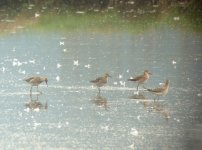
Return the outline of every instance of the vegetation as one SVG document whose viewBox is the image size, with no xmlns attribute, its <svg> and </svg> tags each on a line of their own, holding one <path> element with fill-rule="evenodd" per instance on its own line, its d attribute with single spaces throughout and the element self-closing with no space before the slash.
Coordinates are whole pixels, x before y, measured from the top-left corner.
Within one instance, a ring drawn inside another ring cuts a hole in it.
<svg viewBox="0 0 202 150">
<path fill-rule="evenodd" d="M 5 29 L 13 29 L 20 26 L 24 26 L 38 30 L 44 31 L 57 30 L 65 31 L 80 30 L 100 30 L 104 31 L 119 30 L 126 30 L 132 32 L 140 32 L 144 31 L 149 28 L 160 24 L 164 24 L 176 26 L 179 26 L 179 28 L 188 28 L 197 31 L 197 32 L 202 31 L 202 2 L 197 0 L 135 0 L 65 0 L 17 0 L 13 2 L 12 0 L 1 0 L 0 2 L 1 12 L 3 12 L 0 16 L 1 21 L 0 28 Z"/>
</svg>

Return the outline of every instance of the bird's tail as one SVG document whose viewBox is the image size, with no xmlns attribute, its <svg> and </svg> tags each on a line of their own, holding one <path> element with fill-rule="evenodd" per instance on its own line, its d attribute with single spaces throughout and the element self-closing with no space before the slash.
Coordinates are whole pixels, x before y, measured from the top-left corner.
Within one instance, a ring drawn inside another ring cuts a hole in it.
<svg viewBox="0 0 202 150">
<path fill-rule="evenodd" d="M 25 79 L 21 79 L 24 81 L 28 82 L 28 78 L 23 78 Z"/>
<path fill-rule="evenodd" d="M 147 87 L 143 86 L 144 89 L 150 92 L 156 92 L 152 89 L 146 88 Z"/>
<path fill-rule="evenodd" d="M 143 88 L 148 91 L 152 92 L 153 90 L 145 87 L 144 85 Z"/>
<path fill-rule="evenodd" d="M 91 83 L 95 83 L 95 80 L 90 80 Z"/>
<path fill-rule="evenodd" d="M 33 79 L 33 77 L 29 77 L 22 80 L 28 82 Z"/>
<path fill-rule="evenodd" d="M 135 79 L 129 79 L 126 81 L 138 81 Z"/>
</svg>

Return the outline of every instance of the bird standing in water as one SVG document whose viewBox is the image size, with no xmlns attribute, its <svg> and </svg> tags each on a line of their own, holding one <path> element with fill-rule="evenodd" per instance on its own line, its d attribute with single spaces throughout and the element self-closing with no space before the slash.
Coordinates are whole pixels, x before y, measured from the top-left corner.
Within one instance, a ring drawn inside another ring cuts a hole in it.
<svg viewBox="0 0 202 150">
<path fill-rule="evenodd" d="M 139 76 L 133 77 L 135 78 L 128 79 L 128 81 L 138 82 L 136 83 L 138 83 L 137 88 L 137 92 L 138 90 L 138 88 L 140 84 L 144 84 L 149 78 L 151 74 L 148 70 L 145 70 L 143 74 Z"/>
<path fill-rule="evenodd" d="M 37 92 L 39 92 L 38 89 L 39 84 L 40 84 L 45 81 L 45 82 L 48 87 L 48 79 L 45 77 L 40 77 L 36 76 L 34 77 L 30 77 L 26 79 L 23 80 L 25 81 L 31 85 L 30 91 L 30 95 L 32 92 L 32 88 L 33 86 L 37 86 Z"/>
<path fill-rule="evenodd" d="M 169 80 L 166 80 L 164 84 L 159 87 L 152 89 L 147 89 L 146 87 L 147 91 L 148 91 L 156 95 L 157 95 L 157 100 L 159 100 L 159 96 L 164 96 L 168 93 L 170 82 Z M 156 99 L 155 97 L 154 101 Z"/>
<path fill-rule="evenodd" d="M 100 87 L 105 86 L 103 85 L 107 84 L 108 77 L 112 77 L 107 73 L 105 73 L 104 76 L 96 78 L 95 80 L 91 80 L 90 82 L 95 84 L 98 88 L 99 94 L 100 92 Z"/>
</svg>

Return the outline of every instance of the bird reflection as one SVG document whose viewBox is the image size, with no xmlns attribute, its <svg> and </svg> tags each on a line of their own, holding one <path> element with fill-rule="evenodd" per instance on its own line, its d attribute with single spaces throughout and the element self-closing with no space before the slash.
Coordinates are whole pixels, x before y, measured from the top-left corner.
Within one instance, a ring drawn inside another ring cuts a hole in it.
<svg viewBox="0 0 202 150">
<path fill-rule="evenodd" d="M 134 99 L 138 101 L 143 104 L 144 108 L 149 108 L 149 107 L 151 103 L 152 102 L 148 100 L 148 98 L 143 94 L 145 93 L 140 92 L 142 93 L 135 94 L 129 97 L 130 99 Z"/>
<path fill-rule="evenodd" d="M 39 94 L 36 94 L 36 98 L 34 99 L 31 93 L 30 97 L 30 101 L 25 104 L 25 107 L 31 109 L 32 110 L 36 110 L 47 109 L 48 107 L 47 101 L 45 104 L 44 104 L 39 101 Z"/>
<path fill-rule="evenodd" d="M 135 99 L 142 100 L 140 99 L 145 100 L 147 99 L 144 95 L 143 93 L 137 93 L 139 94 L 135 94 L 129 97 L 131 99 Z"/>
<path fill-rule="evenodd" d="M 107 99 L 103 97 L 99 94 L 97 96 L 96 94 L 96 98 L 95 96 L 91 101 L 91 102 L 99 107 L 102 107 L 106 109 L 104 110 L 108 110 L 108 108 Z"/>
<path fill-rule="evenodd" d="M 171 117 L 169 109 L 167 109 L 164 105 L 159 102 L 154 102 L 154 104 L 153 111 L 159 113 L 160 114 L 168 121 L 169 118 Z"/>
<path fill-rule="evenodd" d="M 146 98 L 144 94 L 145 93 L 138 93 L 140 94 L 135 94 L 129 97 L 131 99 L 132 99 L 136 100 L 142 104 L 143 104 L 144 108 L 145 108 L 151 112 L 159 113 L 160 114 L 168 121 L 168 120 L 170 117 L 170 113 L 169 109 L 158 101 L 157 102 L 152 100 L 152 101 Z"/>
</svg>

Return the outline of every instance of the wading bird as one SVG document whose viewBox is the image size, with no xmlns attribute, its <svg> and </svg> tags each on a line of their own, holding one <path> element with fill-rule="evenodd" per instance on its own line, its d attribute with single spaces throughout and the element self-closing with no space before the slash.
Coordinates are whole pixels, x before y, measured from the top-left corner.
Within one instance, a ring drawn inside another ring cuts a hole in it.
<svg viewBox="0 0 202 150">
<path fill-rule="evenodd" d="M 98 90 L 100 94 L 100 87 L 105 86 L 103 85 L 107 84 L 108 77 L 112 77 L 107 73 L 105 73 L 104 76 L 96 78 L 97 79 L 93 80 L 89 81 L 98 87 Z"/>
<path fill-rule="evenodd" d="M 38 89 L 39 84 L 40 84 L 45 81 L 45 82 L 48 87 L 48 79 L 45 77 L 40 77 L 36 76 L 34 77 L 30 77 L 23 80 L 25 81 L 31 85 L 30 91 L 30 95 L 32 92 L 32 88 L 33 86 L 37 86 L 37 92 L 39 92 Z"/>
<path fill-rule="evenodd" d="M 148 89 L 146 90 L 156 95 L 157 96 L 155 99 L 154 97 L 154 101 L 157 97 L 157 100 L 159 100 L 159 96 L 164 96 L 168 93 L 170 81 L 168 80 L 166 80 L 164 84 L 159 87 L 152 89 L 145 88 Z"/>
<path fill-rule="evenodd" d="M 138 88 L 140 84 L 144 84 L 149 78 L 151 74 L 148 70 L 145 70 L 143 74 L 139 76 L 133 77 L 135 78 L 128 79 L 128 81 L 138 82 L 136 83 L 138 83 L 137 88 L 137 92 L 138 90 Z"/>
</svg>

